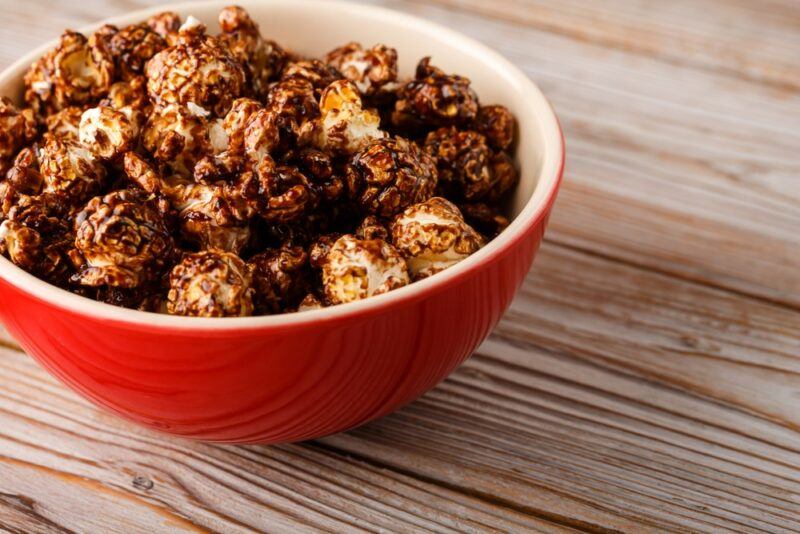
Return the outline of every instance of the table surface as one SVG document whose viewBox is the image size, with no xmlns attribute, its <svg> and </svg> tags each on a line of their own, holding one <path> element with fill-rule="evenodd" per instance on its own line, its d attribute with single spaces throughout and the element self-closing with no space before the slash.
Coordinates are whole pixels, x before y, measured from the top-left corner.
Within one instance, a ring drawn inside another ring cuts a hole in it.
<svg viewBox="0 0 800 534">
<path fill-rule="evenodd" d="M 406 409 L 356 430 L 307 443 L 278 446 L 219 446 L 168 438 L 130 425 L 93 407 L 51 378 L 3 333 L 0 345 L 0 524 L 12 531 L 250 531 L 363 530 L 421 531 L 800 531 L 800 45 L 800 4 L 792 0 L 602 0 L 494 0 L 388 0 L 374 2 L 443 22 L 488 44 L 516 63 L 541 86 L 563 121 L 568 147 L 567 173 L 548 233 L 533 270 L 495 332 L 452 377 Z M 61 2 L 1 0 L 0 67 L 63 30 L 147 4 L 138 0 Z"/>
</svg>

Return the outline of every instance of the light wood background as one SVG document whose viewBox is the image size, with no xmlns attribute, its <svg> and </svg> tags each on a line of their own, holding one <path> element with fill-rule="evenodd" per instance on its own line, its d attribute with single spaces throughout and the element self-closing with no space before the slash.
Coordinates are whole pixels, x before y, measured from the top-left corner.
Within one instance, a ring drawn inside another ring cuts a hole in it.
<svg viewBox="0 0 800 534">
<path fill-rule="evenodd" d="M 449 380 L 406 409 L 357 430 L 302 445 L 236 447 L 192 443 L 140 430 L 96 409 L 52 379 L 5 336 L 0 347 L 0 525 L 11 531 L 42 532 L 66 530 L 100 532 L 365 530 L 370 531 L 692 531 L 779 532 L 800 530 L 800 4 L 793 0 L 561 0 L 436 0 L 389 0 L 374 2 L 443 22 L 494 47 L 526 71 L 551 99 L 564 125 L 569 150 L 566 178 L 541 255 L 508 313 L 488 341 Z M 0 0 L 0 67 L 62 30 L 150 3 L 131 0 L 61 2 Z"/>
</svg>

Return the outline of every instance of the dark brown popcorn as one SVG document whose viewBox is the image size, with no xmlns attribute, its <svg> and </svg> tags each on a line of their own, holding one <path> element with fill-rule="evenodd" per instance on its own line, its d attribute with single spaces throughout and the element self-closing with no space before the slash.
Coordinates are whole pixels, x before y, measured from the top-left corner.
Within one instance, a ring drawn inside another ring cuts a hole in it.
<svg viewBox="0 0 800 534">
<path fill-rule="evenodd" d="M 463 204 L 458 207 L 465 218 L 466 222 L 482 234 L 490 239 L 494 237 L 504 230 L 509 224 L 507 217 L 503 216 L 498 208 L 484 203 L 475 203 L 471 204 Z"/>
<path fill-rule="evenodd" d="M 258 26 L 250 17 L 244 9 L 236 6 L 230 6 L 223 9 L 219 15 L 219 23 L 223 33 L 218 37 L 224 42 L 245 68 L 248 82 L 252 90 L 252 94 L 259 97 L 265 96 L 269 83 L 277 78 L 283 68 L 287 58 L 286 54 L 274 41 L 265 41 L 262 37 Z"/>
<path fill-rule="evenodd" d="M 369 49 L 364 49 L 358 42 L 351 42 L 328 53 L 325 59 L 327 64 L 335 69 L 354 84 L 363 95 L 372 96 L 379 92 L 386 86 L 396 82 L 398 73 L 397 62 L 397 53 L 395 49 L 381 44 L 376 45 Z"/>
<path fill-rule="evenodd" d="M 163 37 L 154 31 L 145 23 L 129 25 L 115 33 L 108 42 L 108 47 L 115 63 L 117 77 L 125 81 L 144 74 L 145 65 L 149 59 L 166 47 L 167 43 Z"/>
<path fill-rule="evenodd" d="M 365 212 L 383 217 L 390 217 L 411 205 L 425 200 L 435 193 L 437 182 L 437 172 L 435 162 L 413 142 L 399 137 L 378 139 L 372 142 L 353 156 L 347 167 L 346 176 L 347 187 L 350 198 L 356 201 Z"/>
<path fill-rule="evenodd" d="M 160 36 L 165 39 L 168 45 L 172 46 L 176 44 L 178 39 L 178 31 L 182 23 L 179 15 L 174 12 L 163 12 L 152 16 L 146 21 L 147 26 Z"/>
<path fill-rule="evenodd" d="M 47 130 L 51 137 L 75 142 L 79 142 L 79 127 L 84 108 L 76 106 L 70 106 L 46 117 L 45 122 Z"/>
<path fill-rule="evenodd" d="M 142 76 L 135 76 L 126 81 L 114 83 L 109 89 L 107 96 L 100 103 L 100 105 L 117 109 L 129 108 L 133 110 L 137 110 L 145 115 L 149 114 L 151 106 L 147 93 L 146 84 L 146 79 Z"/>
<path fill-rule="evenodd" d="M 63 192 L 75 202 L 81 202 L 98 193 L 106 184 L 106 170 L 95 154 L 81 144 L 51 137 L 46 142 L 42 148 L 40 155 L 40 170 L 44 180 L 45 192 Z"/>
<path fill-rule="evenodd" d="M 201 184 L 176 176 L 169 179 L 163 177 L 161 172 L 132 151 L 125 155 L 124 167 L 127 177 L 146 192 L 162 196 L 166 199 L 177 214 L 181 235 L 185 240 L 202 248 L 215 248 L 236 253 L 240 252 L 249 241 L 251 234 L 244 202 L 233 187 L 226 184 Z"/>
<path fill-rule="evenodd" d="M 276 128 L 279 135 L 277 144 L 271 146 L 270 150 L 285 151 L 294 144 L 304 145 L 309 141 L 315 127 L 314 120 L 320 116 L 318 97 L 315 93 L 313 85 L 305 79 L 299 77 L 295 77 L 277 83 L 270 89 L 267 99 L 265 109 L 266 114 L 263 118 L 264 123 L 273 125 L 269 128 Z"/>
<path fill-rule="evenodd" d="M 253 315 L 253 295 L 252 280 L 249 269 L 243 260 L 234 254 L 218 250 L 213 249 L 187 255 L 171 271 L 167 308 L 169 313 L 179 315 L 201 317 L 228 317 Z"/>
<path fill-rule="evenodd" d="M 18 150 L 33 140 L 37 133 L 36 121 L 32 109 L 18 110 L 7 97 L 0 97 L 0 171 L 4 172 L 10 162 L 15 156 Z"/>
<path fill-rule="evenodd" d="M 102 97 L 108 90 L 114 78 L 114 62 L 103 42 L 101 34 L 88 39 L 80 33 L 67 30 L 62 36 L 58 45 L 30 67 L 25 76 L 25 99 L 38 113 L 45 115 L 71 105 L 78 105 L 91 103 Z"/>
<path fill-rule="evenodd" d="M 34 146 L 22 149 L 17 155 L 11 168 L 7 173 L 5 183 L 11 187 L 15 193 L 29 195 L 38 195 L 42 190 L 44 186 L 44 181 L 39 169 L 38 153 L 38 148 Z M 0 219 L 3 219 L 2 214 L 9 210 L 0 208 Z"/>
<path fill-rule="evenodd" d="M 474 125 L 475 130 L 485 135 L 492 147 L 498 150 L 506 151 L 510 148 L 514 141 L 515 129 L 515 123 L 514 118 L 510 111 L 505 107 L 500 105 L 480 106 Z"/>
<path fill-rule="evenodd" d="M 386 226 L 376 216 L 366 216 L 355 230 L 355 235 L 360 239 L 381 239 L 385 241 L 390 241 L 390 235 Z"/>
<path fill-rule="evenodd" d="M 342 75 L 335 69 L 316 59 L 305 59 L 291 62 L 284 69 L 281 76 L 281 81 L 293 80 L 303 80 L 310 83 L 313 88 L 315 97 L 318 99 L 324 89 L 334 81 L 338 79 L 342 79 Z"/>
<path fill-rule="evenodd" d="M 345 188 L 342 170 L 336 166 L 333 159 L 323 151 L 309 147 L 291 150 L 284 157 L 284 162 L 298 168 L 310 181 L 313 187 L 321 199 L 328 203 L 332 203 L 341 198 Z"/>
<path fill-rule="evenodd" d="M 7 255 L 12 262 L 35 275 L 57 285 L 64 285 L 73 269 L 69 257 L 69 253 L 73 238 L 70 227 L 71 205 L 59 194 L 46 193 L 38 196 L 21 195 L 16 205 L 11 208 L 6 219 L 0 225 L 0 253 Z"/>
<path fill-rule="evenodd" d="M 145 192 L 132 190 L 120 190 L 101 197 L 94 197 L 75 218 L 75 246 L 77 253 L 72 260 L 79 265 L 79 271 L 75 276 L 76 281 L 86 286 L 98 286 L 103 285 L 132 288 L 157 278 L 168 264 L 174 245 L 160 212 Z"/>
<path fill-rule="evenodd" d="M 241 65 L 228 48 L 219 39 L 205 35 L 205 28 L 198 24 L 188 26 L 188 22 L 180 29 L 178 43 L 161 51 L 151 58 L 145 69 L 148 82 L 148 93 L 156 105 L 178 104 L 182 106 L 192 105 L 208 113 L 223 117 L 228 111 L 233 100 L 241 96 L 245 82 L 245 74 Z"/>
<path fill-rule="evenodd" d="M 268 222 L 276 224 L 294 222 L 310 214 L 317 206 L 319 199 L 316 191 L 308 178 L 295 167 L 284 165 L 276 165 L 272 159 L 268 157 L 255 166 L 253 170 L 244 172 L 236 185 L 239 198 L 244 199 L 252 211 L 258 214 Z"/>
<path fill-rule="evenodd" d="M 478 111 L 478 99 L 471 87 L 469 79 L 456 75 L 449 75 L 430 64 L 430 58 L 423 58 L 418 65 L 415 78 L 400 88 L 392 119 L 393 124 L 401 128 L 414 129 L 421 127 L 430 127 L 468 124 L 475 119 Z"/>
<path fill-rule="evenodd" d="M 492 202 L 498 200 L 516 183 L 516 172 L 511 162 L 501 153 L 495 154 L 489 146 L 486 137 L 479 133 L 471 130 L 459 130 L 453 127 L 439 129 L 428 134 L 425 143 L 425 151 L 435 159 L 439 174 L 439 188 L 448 197 L 469 202 L 483 200 Z"/>
<path fill-rule="evenodd" d="M 309 275 L 308 257 L 304 249 L 298 246 L 285 246 L 280 248 L 267 250 L 252 257 L 248 262 L 252 270 L 253 286 L 255 290 L 254 299 L 256 313 L 263 314 L 274 314 L 283 312 L 296 307 L 309 291 Z"/>
</svg>

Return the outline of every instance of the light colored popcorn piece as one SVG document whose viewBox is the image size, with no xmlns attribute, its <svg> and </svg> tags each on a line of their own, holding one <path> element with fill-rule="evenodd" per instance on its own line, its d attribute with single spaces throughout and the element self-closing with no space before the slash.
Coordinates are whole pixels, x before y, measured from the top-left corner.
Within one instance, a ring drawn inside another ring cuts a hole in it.
<svg viewBox="0 0 800 534">
<path fill-rule="evenodd" d="M 341 72 L 344 77 L 353 82 L 360 92 L 365 95 L 374 95 L 386 86 L 396 82 L 398 71 L 396 50 L 381 44 L 376 45 L 366 50 L 358 42 L 352 42 L 329 52 L 326 56 L 326 63 Z"/>
<path fill-rule="evenodd" d="M 483 238 L 465 222 L 463 216 L 455 205 L 442 197 L 434 197 L 426 201 L 412 206 L 396 216 L 391 225 L 392 242 L 405 259 L 413 279 L 418 280 L 432 275 L 456 264 L 481 248 L 484 243 Z"/>
<path fill-rule="evenodd" d="M 348 234 L 337 239 L 325 257 L 322 267 L 322 277 L 326 298 L 333 304 L 350 302 L 381 294 L 408 284 L 410 280 L 405 261 L 393 246 L 380 239 L 362 240 Z"/>
<path fill-rule="evenodd" d="M 138 120 L 132 115 L 134 111 L 127 107 L 128 114 L 121 110 L 116 110 L 109 107 L 99 106 L 86 110 L 82 115 L 79 130 L 79 141 L 100 158 L 110 160 L 118 157 L 125 152 L 135 147 L 138 137 Z M 132 121 L 130 117 L 134 117 Z"/>
<path fill-rule="evenodd" d="M 335 153 L 351 154 L 359 150 L 372 140 L 386 137 L 386 133 L 380 129 L 380 116 L 375 110 L 363 108 L 362 101 L 357 89 L 353 83 L 347 80 L 337 80 L 329 85 L 323 92 L 320 103 L 321 116 L 318 121 L 314 143 L 318 148 Z"/>
<path fill-rule="evenodd" d="M 98 193 L 104 185 L 106 176 L 106 169 L 94 153 L 82 144 L 67 140 L 50 137 L 43 146 L 39 155 L 40 163 L 40 171 L 44 180 L 44 192 L 63 192 L 76 201 L 82 201 Z"/>
<path fill-rule="evenodd" d="M 167 309 L 170 314 L 200 317 L 228 317 L 253 315 L 253 291 L 250 272 L 246 264 L 237 255 L 220 250 L 211 249 L 184 256 L 183 260 L 174 267 L 170 275 L 170 289 L 168 295 Z"/>
</svg>

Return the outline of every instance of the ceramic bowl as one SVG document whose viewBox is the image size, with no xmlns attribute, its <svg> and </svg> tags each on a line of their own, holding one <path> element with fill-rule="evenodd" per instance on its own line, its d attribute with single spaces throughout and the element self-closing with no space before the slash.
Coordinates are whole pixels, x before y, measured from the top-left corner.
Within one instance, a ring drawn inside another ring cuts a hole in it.
<svg viewBox="0 0 800 534">
<path fill-rule="evenodd" d="M 355 4 L 307 0 L 239 1 L 260 25 L 262 34 L 299 53 L 318 56 L 345 42 L 385 43 L 399 50 L 401 76 L 410 77 L 419 58 L 430 55 L 435 66 L 469 77 L 482 102 L 507 105 L 517 117 L 519 134 L 516 155 L 522 179 L 508 208 L 513 223 L 483 249 L 453 267 L 427 279 L 377 297 L 318 310 L 276 316 L 212 319 L 169 316 L 128 310 L 83 298 L 38 280 L 0 256 L 0 319 L 23 348 L 63 382 L 104 408 L 137 423 L 177 435 L 210 441 L 274 443 L 309 439 L 348 429 L 386 414 L 422 395 L 452 372 L 491 332 L 528 272 L 543 235 L 563 171 L 564 143 L 556 116 L 538 88 L 514 65 L 487 47 L 448 28 L 403 13 Z M 216 15 L 227 2 L 184 3 L 140 11 L 106 21 L 120 25 L 141 21 L 154 13 L 168 9 L 195 16 L 217 33 Z M 53 41 L 27 55 L 0 74 L 0 93 L 20 100 L 24 69 L 57 42 Z"/>
</svg>

